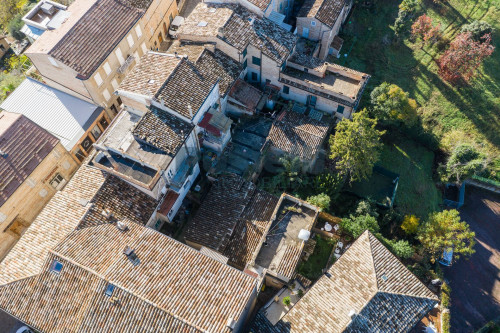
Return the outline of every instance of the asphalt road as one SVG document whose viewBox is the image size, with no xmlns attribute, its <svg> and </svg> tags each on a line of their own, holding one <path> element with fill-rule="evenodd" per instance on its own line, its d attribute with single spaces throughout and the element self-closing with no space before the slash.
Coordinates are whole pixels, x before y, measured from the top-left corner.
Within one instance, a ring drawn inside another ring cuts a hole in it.
<svg viewBox="0 0 500 333">
<path fill-rule="evenodd" d="M 445 269 L 445 277 L 450 281 L 450 285 L 452 289 L 450 314 L 451 312 L 451 332 L 466 333 L 475 331 L 489 321 L 500 316 L 500 195 L 496 195 L 491 192 L 468 186 L 466 189 L 465 204 L 460 210 L 460 214 L 463 220 L 467 222 L 476 234 L 475 254 L 468 260 L 461 259 L 451 267 Z"/>
</svg>

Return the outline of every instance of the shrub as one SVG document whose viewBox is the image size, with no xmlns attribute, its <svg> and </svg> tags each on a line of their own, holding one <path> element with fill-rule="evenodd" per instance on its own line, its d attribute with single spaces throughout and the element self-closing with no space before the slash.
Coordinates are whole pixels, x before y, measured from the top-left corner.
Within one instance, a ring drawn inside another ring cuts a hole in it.
<svg viewBox="0 0 500 333">
<path fill-rule="evenodd" d="M 287 296 L 283 298 L 282 303 L 286 306 L 290 306 L 291 302 L 291 300 L 289 296 Z"/>
<path fill-rule="evenodd" d="M 379 230 L 379 226 L 377 222 L 376 218 L 367 214 L 359 216 L 356 217 L 351 214 L 350 218 L 343 218 L 340 223 L 341 226 L 344 231 L 345 232 L 355 238 L 358 238 L 365 230 L 369 230 L 373 233 L 377 233 Z"/>
<path fill-rule="evenodd" d="M 9 22 L 7 28 L 9 32 L 15 39 L 20 40 L 24 39 L 25 35 L 20 31 L 23 26 L 24 26 L 24 22 L 22 20 L 22 14 L 18 14 Z"/>
<path fill-rule="evenodd" d="M 323 211 L 329 209 L 331 200 L 330 199 L 330 198 L 327 194 L 323 193 L 314 196 L 308 197 L 306 201 L 318 207 Z"/>
<path fill-rule="evenodd" d="M 367 199 L 365 200 L 360 200 L 355 211 L 355 215 L 358 216 L 364 215 L 368 215 L 372 216 L 376 218 L 379 216 L 379 213 L 377 212 L 375 202 L 372 200 Z"/>
<path fill-rule="evenodd" d="M 401 227 L 406 234 L 414 234 L 418 231 L 419 223 L 420 219 L 418 218 L 414 215 L 406 215 L 401 226 Z"/>
<path fill-rule="evenodd" d="M 297 291 L 297 295 L 300 299 L 304 294 L 304 293 L 302 289 L 300 289 Z"/>
<path fill-rule="evenodd" d="M 443 312 L 442 315 L 442 333 L 449 333 L 450 331 L 450 313 L 449 311 L 447 312 Z"/>
<path fill-rule="evenodd" d="M 488 23 L 484 21 L 478 21 L 476 20 L 469 24 L 463 25 L 460 31 L 462 33 L 470 32 L 472 34 L 472 38 L 477 41 L 480 41 L 483 36 L 487 34 L 491 34 L 494 32 L 494 28 Z"/>
<path fill-rule="evenodd" d="M 398 257 L 404 259 L 408 259 L 412 257 L 414 253 L 413 247 L 409 244 L 409 242 L 405 240 L 401 240 L 397 241 L 391 240 L 390 242 L 389 240 L 390 248 L 391 252 L 392 252 Z"/>
</svg>

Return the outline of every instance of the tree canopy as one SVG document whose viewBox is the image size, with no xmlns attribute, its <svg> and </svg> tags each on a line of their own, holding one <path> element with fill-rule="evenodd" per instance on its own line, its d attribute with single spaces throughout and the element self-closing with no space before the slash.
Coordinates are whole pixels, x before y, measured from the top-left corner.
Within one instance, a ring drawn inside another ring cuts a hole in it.
<svg viewBox="0 0 500 333">
<path fill-rule="evenodd" d="M 314 196 L 308 197 L 306 201 L 318 207 L 323 211 L 329 209 L 331 200 L 329 196 L 324 193 L 319 194 Z"/>
<path fill-rule="evenodd" d="M 486 160 L 473 146 L 466 144 L 461 144 L 456 146 L 447 162 L 446 167 L 447 178 L 455 181 L 459 183 L 469 177 L 482 171 L 486 168 Z"/>
<path fill-rule="evenodd" d="M 380 131 L 375 128 L 377 121 L 368 117 L 366 110 L 354 114 L 353 120 L 344 119 L 338 123 L 335 134 L 329 138 L 331 153 L 330 158 L 336 161 L 336 167 L 341 174 L 349 178 L 350 182 L 367 178 L 371 175 L 374 164 L 378 161 L 382 145 L 380 141 L 381 136 L 386 132 Z"/>
<path fill-rule="evenodd" d="M 409 126 L 413 126 L 417 122 L 418 116 L 416 111 L 417 109 L 417 102 L 413 99 L 409 98 L 408 93 L 405 92 L 397 85 L 384 82 L 373 90 L 370 96 L 371 98 L 371 102 L 375 116 L 384 121 L 393 122 L 404 123 Z"/>
<path fill-rule="evenodd" d="M 459 31 L 462 33 L 470 32 L 472 34 L 472 38 L 477 41 L 481 41 L 481 37 L 485 36 L 487 34 L 491 34 L 494 32 L 494 28 L 488 23 L 484 21 L 478 21 L 476 20 L 469 24 L 462 26 L 461 30 Z"/>
<path fill-rule="evenodd" d="M 407 234 L 415 234 L 418 230 L 419 225 L 420 223 L 420 219 L 414 215 L 406 215 L 403 220 L 402 224 L 401 225 L 401 229 Z"/>
<path fill-rule="evenodd" d="M 376 218 L 368 214 L 364 215 L 356 216 L 352 215 L 348 218 L 343 218 L 340 223 L 343 230 L 348 234 L 357 239 L 366 229 L 373 233 L 377 233 L 379 230 L 379 226 L 377 222 Z"/>
<path fill-rule="evenodd" d="M 434 259 L 439 259 L 445 250 L 453 249 L 454 256 L 455 261 L 462 256 L 469 256 L 475 253 L 474 247 L 475 243 L 475 233 L 469 229 L 469 225 L 465 222 L 461 221 L 458 211 L 454 209 L 452 210 L 447 210 L 430 214 L 429 218 L 420 228 L 417 237 L 422 244 L 425 251 L 432 255 Z"/>
<path fill-rule="evenodd" d="M 8 26 L 9 22 L 18 14 L 20 14 L 23 10 L 28 1 L 26 0 L 0 0 L 0 26 L 4 27 L 4 28 Z"/>
</svg>

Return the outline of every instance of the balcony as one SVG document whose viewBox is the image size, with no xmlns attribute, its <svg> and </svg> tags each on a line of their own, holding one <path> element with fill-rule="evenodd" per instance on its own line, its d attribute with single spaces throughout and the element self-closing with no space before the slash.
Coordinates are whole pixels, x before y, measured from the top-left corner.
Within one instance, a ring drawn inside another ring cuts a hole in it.
<svg viewBox="0 0 500 333">
<path fill-rule="evenodd" d="M 135 57 L 133 56 L 128 56 L 124 63 L 117 69 L 117 73 L 120 74 L 124 74 L 131 65 L 135 60 Z"/>
<path fill-rule="evenodd" d="M 178 169 L 175 175 L 171 178 L 170 183 L 170 188 L 178 193 L 180 192 L 186 180 L 193 172 L 193 170 L 196 165 L 198 161 L 198 155 L 190 155 L 184 160 Z"/>
</svg>

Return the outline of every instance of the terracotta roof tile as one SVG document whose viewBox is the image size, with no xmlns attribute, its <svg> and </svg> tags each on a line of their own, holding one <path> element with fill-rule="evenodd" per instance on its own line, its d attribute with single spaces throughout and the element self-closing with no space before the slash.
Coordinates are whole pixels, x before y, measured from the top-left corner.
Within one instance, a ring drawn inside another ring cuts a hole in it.
<svg viewBox="0 0 500 333">
<path fill-rule="evenodd" d="M 312 287 L 278 323 L 274 326 L 267 320 L 264 313 L 259 313 L 253 324 L 251 332 L 277 332 L 282 333 L 309 332 L 407 332 L 437 303 L 438 298 L 431 292 L 391 253 L 370 233 L 366 230 L 338 260 Z M 356 311 L 356 317 L 351 322 L 350 311 Z"/>
<path fill-rule="evenodd" d="M 299 17 L 308 17 L 317 19 L 332 29 L 346 3 L 344 0 L 306 0 L 296 16 Z"/>
<path fill-rule="evenodd" d="M 293 111 L 285 111 L 280 113 L 274 122 L 266 140 L 275 147 L 289 154 L 300 157 L 303 159 L 312 159 L 320 148 L 328 133 L 331 125 L 330 121 L 319 121 Z"/>
<path fill-rule="evenodd" d="M 60 142 L 57 138 L 24 116 L 17 114 L 4 111 L 0 113 L 0 206 L 2 206 L 17 189 L 30 175 L 53 149 Z"/>
</svg>

